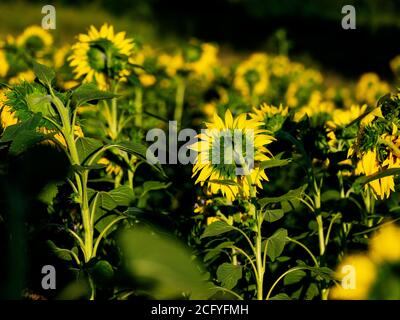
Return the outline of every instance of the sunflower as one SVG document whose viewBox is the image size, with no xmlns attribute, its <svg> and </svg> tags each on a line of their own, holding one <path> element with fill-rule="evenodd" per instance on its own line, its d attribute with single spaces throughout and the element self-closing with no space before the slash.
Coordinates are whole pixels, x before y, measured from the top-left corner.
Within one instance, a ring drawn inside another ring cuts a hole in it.
<svg viewBox="0 0 400 320">
<path fill-rule="evenodd" d="M 200 77 L 204 77 L 206 80 L 211 81 L 214 76 L 214 70 L 217 65 L 218 61 L 217 55 L 218 53 L 218 48 L 212 44 L 206 43 L 201 44 L 193 40 L 184 52 L 185 63 L 185 68 L 190 71 L 195 75 Z"/>
<path fill-rule="evenodd" d="M 4 129 L 9 126 L 16 124 L 18 120 L 15 115 L 15 112 L 12 111 L 10 107 L 6 105 L 7 99 L 6 93 L 5 93 L 4 90 L 0 91 L 0 123 L 2 128 Z"/>
<path fill-rule="evenodd" d="M 250 117 L 254 120 L 258 122 L 264 123 L 264 127 L 272 132 L 276 132 L 281 129 L 284 122 L 288 115 L 288 107 L 284 107 L 281 105 L 278 107 L 264 103 L 258 108 L 253 107 L 253 111 L 254 112 L 250 113 Z"/>
<path fill-rule="evenodd" d="M 396 262 L 400 261 L 400 228 L 392 223 L 388 223 L 377 232 L 372 238 L 370 242 L 369 249 L 369 254 L 371 259 L 379 263 L 386 262 Z"/>
<path fill-rule="evenodd" d="M 377 100 L 387 92 L 390 90 L 389 84 L 381 80 L 377 74 L 373 73 L 364 73 L 360 78 L 356 85 L 356 97 L 357 101 L 371 105 L 375 105 Z"/>
<path fill-rule="evenodd" d="M 390 67 L 393 73 L 398 77 L 400 76 L 400 55 L 398 55 L 390 61 Z"/>
<path fill-rule="evenodd" d="M 330 292 L 330 299 L 351 300 L 356 300 L 367 299 L 372 286 L 376 280 L 377 274 L 377 269 L 374 263 L 367 255 L 359 254 L 355 254 L 344 258 L 337 268 L 337 277 L 342 280 L 342 284 L 332 288 Z"/>
<path fill-rule="evenodd" d="M 269 75 L 267 69 L 268 56 L 264 54 L 260 53 L 255 53 L 246 60 L 241 63 L 236 70 L 233 84 L 236 89 L 246 98 L 252 98 L 255 96 L 260 96 L 264 94 L 267 90 L 269 83 Z"/>
<path fill-rule="evenodd" d="M 114 27 L 105 24 L 98 30 L 92 25 L 87 34 L 80 34 L 78 37 L 78 42 L 72 46 L 72 53 L 68 59 L 75 75 L 75 79 L 83 78 L 83 82 L 96 82 L 100 89 L 104 90 L 108 89 L 108 80 L 113 79 L 118 81 L 125 82 L 131 71 L 127 69 L 129 56 L 131 56 L 134 50 L 134 44 L 133 39 L 125 38 L 125 32 L 114 33 Z"/>
<path fill-rule="evenodd" d="M 19 72 L 18 74 L 13 77 L 9 79 L 9 83 L 12 84 L 19 84 L 23 82 L 32 82 L 34 81 L 36 76 L 32 70 L 27 70 L 25 71 Z"/>
<path fill-rule="evenodd" d="M 226 110 L 224 122 L 215 112 L 213 122 L 206 124 L 207 129 L 197 136 L 201 140 L 188 147 L 198 152 L 193 170 L 193 177 L 197 176 L 195 183 L 199 183 L 202 187 L 207 182 L 207 193 L 216 194 L 220 193 L 230 201 L 240 197 L 247 198 L 251 196 L 251 189 L 255 186 L 262 188 L 262 180 L 268 180 L 264 170 L 259 167 L 259 162 L 269 160 L 271 154 L 265 146 L 275 139 L 271 136 L 266 134 L 266 130 L 259 129 L 264 124 L 247 118 L 247 114 L 242 114 L 234 119 L 230 110 Z M 244 159 L 248 158 L 252 152 L 255 166 L 250 168 Z M 245 142 L 245 149 L 242 143 L 237 144 L 236 137 L 239 137 L 241 142 Z M 244 167 L 243 172 L 237 170 Z M 236 142 L 232 144 L 232 139 Z"/>
<path fill-rule="evenodd" d="M 5 51 L 0 49 L 0 77 L 5 77 L 7 75 L 9 68 L 10 67 L 8 62 L 7 59 Z"/>
<path fill-rule="evenodd" d="M 108 159 L 104 157 L 103 157 L 99 159 L 97 163 L 103 165 L 105 165 L 106 169 L 105 169 L 107 174 L 109 175 L 113 175 L 117 176 L 121 174 L 122 174 L 123 169 L 118 165 L 112 162 Z"/>
<path fill-rule="evenodd" d="M 294 115 L 294 122 L 298 122 L 306 115 L 309 117 L 326 117 L 333 112 L 335 106 L 332 101 L 324 100 L 323 96 L 321 92 L 317 90 L 314 90 L 311 95 L 308 103 L 300 108 Z"/>
<path fill-rule="evenodd" d="M 30 26 L 23 31 L 23 33 L 16 38 L 16 45 L 21 48 L 27 51 L 34 56 L 38 57 L 42 57 L 51 47 L 53 43 L 53 38 L 51 34 L 46 30 L 38 26 Z"/>
</svg>

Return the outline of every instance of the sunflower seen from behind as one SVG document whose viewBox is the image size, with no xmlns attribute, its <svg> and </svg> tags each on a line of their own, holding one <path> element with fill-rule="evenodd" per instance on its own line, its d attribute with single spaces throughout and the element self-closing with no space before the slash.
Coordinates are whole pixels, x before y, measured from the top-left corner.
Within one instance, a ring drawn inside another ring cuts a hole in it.
<svg viewBox="0 0 400 320">
<path fill-rule="evenodd" d="M 266 147 L 274 138 L 268 134 L 266 130 L 259 128 L 264 124 L 248 118 L 246 113 L 241 114 L 234 119 L 231 112 L 227 109 L 224 120 L 215 113 L 212 122 L 206 124 L 206 129 L 202 133 L 197 136 L 199 140 L 190 146 L 189 148 L 198 152 L 193 169 L 193 177 L 197 176 L 195 183 L 202 185 L 207 184 L 207 193 L 214 194 L 221 194 L 230 201 L 240 198 L 248 198 L 255 195 L 256 187 L 262 188 L 262 181 L 268 179 L 263 169 L 258 165 L 263 161 L 269 160 L 272 155 Z M 250 154 L 254 161 L 254 166 L 250 166 L 248 161 Z"/>
<path fill-rule="evenodd" d="M 114 80 L 117 82 L 122 82 L 126 81 L 131 72 L 129 68 L 128 59 L 133 54 L 135 46 L 133 39 L 127 38 L 125 32 L 114 33 L 114 27 L 105 23 L 99 30 L 91 26 L 87 34 L 80 34 L 78 37 L 78 42 L 72 46 L 72 53 L 68 59 L 75 75 L 75 79 L 82 79 L 83 82 L 94 82 L 103 90 L 109 89 L 110 85 L 110 80 Z"/>
</svg>

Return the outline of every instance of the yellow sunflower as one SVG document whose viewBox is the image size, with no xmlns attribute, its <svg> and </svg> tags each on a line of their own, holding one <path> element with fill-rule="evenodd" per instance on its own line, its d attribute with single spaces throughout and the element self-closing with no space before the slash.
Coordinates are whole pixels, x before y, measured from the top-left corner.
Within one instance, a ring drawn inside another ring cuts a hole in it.
<svg viewBox="0 0 400 320">
<path fill-rule="evenodd" d="M 53 38 L 51 34 L 46 30 L 38 26 L 30 26 L 23 31 L 23 33 L 16 38 L 16 42 L 17 46 L 24 49 L 29 51 L 32 54 L 39 57 L 41 56 L 49 50 L 53 44 Z"/>
<path fill-rule="evenodd" d="M 5 77 L 7 74 L 10 66 L 9 65 L 6 56 L 5 51 L 0 49 L 0 77 Z"/>
<path fill-rule="evenodd" d="M 260 96 L 266 92 L 269 84 L 269 75 L 267 71 L 268 56 L 264 54 L 260 53 L 255 53 L 246 60 L 241 63 L 236 70 L 233 84 L 236 89 L 246 98 L 252 98 L 255 96 Z"/>
<path fill-rule="evenodd" d="M 87 34 L 80 34 L 78 37 L 78 42 L 72 46 L 72 54 L 68 59 L 75 75 L 76 79 L 82 78 L 84 82 L 96 82 L 100 89 L 106 90 L 108 87 L 107 80 L 110 78 L 123 82 L 130 73 L 126 68 L 127 63 L 134 50 L 134 44 L 133 39 L 126 38 L 125 32 L 114 33 L 114 27 L 105 24 L 98 30 L 92 25 Z"/>
<path fill-rule="evenodd" d="M 375 105 L 378 99 L 389 91 L 391 90 L 389 84 L 381 80 L 377 74 L 373 73 L 364 73 L 360 78 L 356 86 L 356 99 L 360 102 L 366 103 L 370 105 Z"/>
<path fill-rule="evenodd" d="M 284 107 L 281 105 L 278 107 L 264 103 L 258 108 L 253 107 L 253 111 L 254 112 L 250 113 L 250 117 L 254 120 L 258 122 L 264 123 L 264 128 L 273 132 L 277 131 L 282 128 L 283 123 L 288 115 L 288 107 Z"/>
<path fill-rule="evenodd" d="M 218 55 L 218 48 L 213 45 L 208 43 L 204 43 L 200 44 L 194 41 L 192 42 L 185 52 L 185 59 L 186 63 L 185 68 L 188 70 L 192 71 L 195 75 L 203 77 L 210 82 L 214 76 L 214 69 L 218 62 L 217 53 Z"/>
<path fill-rule="evenodd" d="M 400 261 L 400 228 L 394 224 L 390 223 L 381 228 L 372 238 L 370 242 L 369 250 L 369 254 L 373 260 L 379 263 L 384 262 L 395 262 Z"/>
<path fill-rule="evenodd" d="M 347 257 L 341 262 L 337 268 L 337 274 L 342 283 L 332 288 L 330 295 L 330 299 L 347 300 L 358 300 L 367 299 L 370 290 L 376 278 L 377 271 L 375 265 L 368 256 L 360 254 L 355 254 Z"/>
<path fill-rule="evenodd" d="M 264 170 L 258 166 L 259 162 L 269 160 L 271 155 L 265 146 L 273 141 L 273 137 L 267 134 L 265 130 L 258 128 L 264 124 L 247 118 L 247 114 L 242 114 L 234 119 L 230 111 L 226 110 L 225 117 L 223 121 L 215 112 L 213 122 L 205 124 L 207 128 L 197 136 L 200 140 L 189 147 L 198 152 L 193 170 L 193 177 L 197 176 L 195 183 L 199 183 L 202 187 L 207 182 L 207 192 L 214 194 L 220 193 L 230 201 L 240 197 L 247 198 L 251 196 L 251 190 L 256 187 L 262 188 L 261 180 L 268 180 Z M 251 168 L 245 164 L 245 159 L 249 157 L 250 152 L 254 162 L 254 166 Z M 244 173 L 237 170 L 241 168 L 244 168 Z M 241 140 L 235 140 L 237 136 Z M 242 143 L 235 143 L 238 141 Z"/>
<path fill-rule="evenodd" d="M 1 127 L 4 129 L 9 126 L 16 124 L 18 120 L 15 116 L 15 112 L 12 111 L 10 107 L 6 105 L 7 99 L 7 97 L 4 91 L 5 90 L 1 91 L 0 92 L 0 119 Z"/>
</svg>

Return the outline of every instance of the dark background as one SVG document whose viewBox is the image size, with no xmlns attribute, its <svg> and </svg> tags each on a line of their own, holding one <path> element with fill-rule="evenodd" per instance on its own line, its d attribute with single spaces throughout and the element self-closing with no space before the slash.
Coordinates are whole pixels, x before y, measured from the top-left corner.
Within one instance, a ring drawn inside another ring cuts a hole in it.
<svg viewBox="0 0 400 320">
<path fill-rule="evenodd" d="M 400 52 L 400 1 L 396 0 L 284 0 L 200 0 L 187 1 L 171 0 L 99 0 L 93 2 L 115 15 L 126 16 L 151 22 L 160 37 L 172 34 L 183 39 L 195 37 L 205 41 L 213 41 L 239 52 L 248 52 L 256 50 L 274 51 L 274 33 L 280 29 L 285 30 L 290 43 L 289 55 L 293 57 L 305 57 L 325 69 L 354 79 L 364 72 L 374 71 L 386 78 L 390 78 L 389 61 Z M 356 10 L 357 30 L 342 30 L 341 20 L 344 16 L 341 12 L 343 5 L 352 4 Z M 89 5 L 89 1 L 79 0 L 60 0 L 52 3 L 76 7 Z M 44 1 L 30 1 L 36 3 L 41 3 Z"/>
</svg>

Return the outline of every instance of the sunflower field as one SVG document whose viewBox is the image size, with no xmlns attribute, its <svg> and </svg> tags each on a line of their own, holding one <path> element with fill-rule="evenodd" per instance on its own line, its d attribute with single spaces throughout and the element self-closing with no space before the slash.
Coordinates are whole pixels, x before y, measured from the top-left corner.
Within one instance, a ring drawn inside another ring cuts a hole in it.
<svg viewBox="0 0 400 320">
<path fill-rule="evenodd" d="M 400 93 L 395 87 L 400 76 L 400 55 L 388 61 L 395 81 L 386 81 L 367 69 L 356 81 L 331 81 L 324 71 L 297 61 L 284 53 L 277 54 L 261 51 L 226 59 L 221 56 L 219 44 L 192 39 L 168 49 L 154 46 L 108 23 L 89 26 L 74 37 L 74 43 L 60 45 L 51 32 L 37 25 L 28 26 L 20 34 L 10 34 L 0 39 L 0 208 L 1 296 L 8 299 L 191 299 L 260 300 L 400 299 L 400 195 L 398 191 L 400 168 Z M 56 281 L 47 281 L 44 266 L 56 271 Z"/>
</svg>

